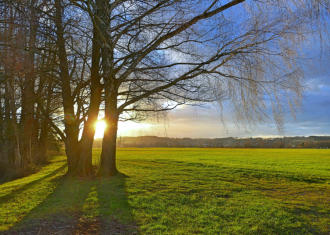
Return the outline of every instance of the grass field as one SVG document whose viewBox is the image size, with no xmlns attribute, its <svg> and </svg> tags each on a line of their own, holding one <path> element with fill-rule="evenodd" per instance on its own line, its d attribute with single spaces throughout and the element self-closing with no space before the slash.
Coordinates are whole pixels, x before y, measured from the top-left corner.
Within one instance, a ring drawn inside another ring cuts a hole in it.
<svg viewBox="0 0 330 235">
<path fill-rule="evenodd" d="M 72 179 L 63 177 L 66 171 L 65 158 L 60 156 L 52 159 L 51 163 L 36 174 L 0 185 L 0 231 L 28 231 L 43 234 L 57 229 L 61 234 L 75 232 L 115 234 L 121 232 L 129 234 L 139 233 L 144 234 L 330 234 L 330 150 L 294 149 L 195 149 L 149 148 L 141 149 L 125 148 L 118 151 L 118 168 L 124 174 L 112 178 L 104 179 Z M 94 149 L 95 156 L 99 155 L 99 149 Z"/>
</svg>

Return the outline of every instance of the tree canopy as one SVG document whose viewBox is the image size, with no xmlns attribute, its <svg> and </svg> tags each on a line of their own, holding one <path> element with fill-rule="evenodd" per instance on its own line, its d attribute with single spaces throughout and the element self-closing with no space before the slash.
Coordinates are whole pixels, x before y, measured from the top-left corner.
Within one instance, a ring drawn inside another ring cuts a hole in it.
<svg viewBox="0 0 330 235">
<path fill-rule="evenodd" d="M 103 140 L 99 175 L 116 175 L 116 144 L 118 120 L 141 120 L 154 113 L 173 109 L 180 105 L 226 100 L 231 103 L 238 118 L 251 122 L 257 122 L 266 118 L 265 108 L 269 103 L 272 107 L 274 120 L 281 128 L 284 99 L 294 109 L 299 103 L 302 92 L 303 70 L 299 62 L 303 42 L 316 34 L 321 38 L 327 36 L 327 25 L 329 14 L 329 2 L 325 0 L 226 0 L 160 0 L 156 1 L 140 0 L 28 0 L 12 1 L 0 0 L 0 50 L 2 55 L 0 61 L 0 141 L 10 143 L 9 148 L 1 153 L 3 160 L 13 156 L 13 164 L 23 167 L 35 161 L 33 152 L 37 145 L 46 146 L 45 141 L 51 135 L 64 141 L 70 175 L 93 175 L 92 160 L 92 148 L 95 131 L 94 124 L 98 118 L 100 111 L 104 112 L 104 118 L 108 125 Z M 44 150 L 39 155 L 46 155 Z"/>
</svg>

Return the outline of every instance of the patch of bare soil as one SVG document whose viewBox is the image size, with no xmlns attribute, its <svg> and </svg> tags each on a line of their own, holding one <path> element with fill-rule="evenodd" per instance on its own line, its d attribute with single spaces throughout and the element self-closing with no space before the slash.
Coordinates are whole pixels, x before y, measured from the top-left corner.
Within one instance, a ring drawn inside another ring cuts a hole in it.
<svg viewBox="0 0 330 235">
<path fill-rule="evenodd" d="M 29 221 L 28 223 L 20 225 L 18 227 L 5 232 L 0 233 L 2 235 L 47 235 L 45 234 L 53 235 L 57 234 L 58 235 L 72 235 L 75 227 L 75 224 L 73 220 L 66 219 L 60 218 L 53 218 L 51 219 L 43 220 L 39 220 Z"/>
<path fill-rule="evenodd" d="M 101 226 L 98 218 L 90 220 L 92 219 L 85 220 L 87 219 L 80 218 L 77 225 L 76 224 L 75 230 L 73 233 L 73 234 L 78 235 L 97 234 L 101 234 L 99 233 L 100 229 Z"/>
<path fill-rule="evenodd" d="M 138 230 L 136 225 L 130 224 L 132 225 L 123 224 L 118 221 L 114 219 L 108 220 L 102 220 L 102 221 L 98 218 L 91 220 L 78 219 L 56 218 L 44 220 L 36 220 L 27 224 L 22 225 L 15 229 L 10 230 L 5 232 L 0 232 L 1 235 L 116 235 L 120 234 L 134 235 L 138 234 Z"/>
<path fill-rule="evenodd" d="M 137 225 L 133 224 L 123 224 L 118 221 L 119 220 L 113 219 L 109 219 L 111 220 L 104 220 L 101 222 L 102 226 L 100 229 L 99 234 L 104 235 L 110 235 L 108 234 L 115 235 L 123 234 L 132 235 L 137 235 L 138 233 L 138 229 Z"/>
</svg>

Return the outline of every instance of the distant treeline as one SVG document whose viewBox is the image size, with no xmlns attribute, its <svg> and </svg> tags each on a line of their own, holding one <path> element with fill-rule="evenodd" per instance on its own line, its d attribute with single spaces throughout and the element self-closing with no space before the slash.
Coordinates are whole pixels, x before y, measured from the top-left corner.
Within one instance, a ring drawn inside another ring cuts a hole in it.
<svg viewBox="0 0 330 235">
<path fill-rule="evenodd" d="M 139 137 L 118 137 L 117 143 L 119 147 L 215 147 L 246 148 L 330 148 L 330 136 L 320 136 L 298 137 L 267 138 L 212 138 L 214 139 L 206 138 L 200 138 L 196 139 L 192 138 L 174 138 L 151 136 L 141 136 Z M 102 140 L 96 140 L 93 147 L 101 147 Z"/>
</svg>

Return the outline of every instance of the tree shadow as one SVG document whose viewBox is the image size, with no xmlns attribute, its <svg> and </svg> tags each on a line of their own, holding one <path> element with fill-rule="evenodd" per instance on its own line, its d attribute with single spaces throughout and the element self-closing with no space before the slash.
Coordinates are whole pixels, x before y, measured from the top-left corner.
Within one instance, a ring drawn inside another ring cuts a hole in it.
<svg viewBox="0 0 330 235">
<path fill-rule="evenodd" d="M 137 234 L 137 227 L 134 221 L 131 208 L 128 201 L 125 181 L 127 176 L 121 174 L 107 178 L 84 178 L 78 179 L 65 176 L 58 182 L 55 190 L 47 198 L 34 208 L 20 221 L 8 231 L 1 234 L 31 233 L 32 234 L 132 234 Z"/>
<path fill-rule="evenodd" d="M 0 196 L 0 200 L 3 202 L 10 200 L 10 198 L 11 198 L 20 193 L 24 191 L 34 185 L 39 183 L 44 180 L 48 178 L 50 178 L 56 175 L 60 172 L 64 170 L 66 167 L 66 165 L 62 165 L 64 166 L 59 167 L 39 178 L 35 180 L 32 180 L 28 183 L 24 184 L 21 186 L 16 188 L 9 193 L 2 196 Z"/>
<path fill-rule="evenodd" d="M 90 191 L 85 201 L 80 218 L 76 227 L 75 234 L 138 234 L 138 229 L 134 220 L 131 207 L 129 203 L 126 188 L 126 180 L 127 176 L 123 174 L 119 174 L 115 176 L 104 178 L 99 178 L 95 179 L 94 183 L 91 187 Z"/>
<path fill-rule="evenodd" d="M 74 229 L 81 212 L 87 196 L 94 181 L 90 179 L 75 179 L 70 177 L 64 176 L 59 181 L 55 190 L 47 198 L 34 208 L 20 221 L 16 224 L 8 231 L 3 234 L 25 233 L 38 234 L 51 234 L 55 233 L 64 234 L 71 234 Z"/>
<path fill-rule="evenodd" d="M 138 228 L 133 216 L 133 212 L 129 202 L 126 187 L 126 179 L 129 177 L 122 173 L 119 173 L 118 175 L 108 178 L 103 178 L 99 179 L 97 190 L 99 204 L 100 224 L 102 225 L 100 230 L 100 234 L 138 234 Z"/>
</svg>

